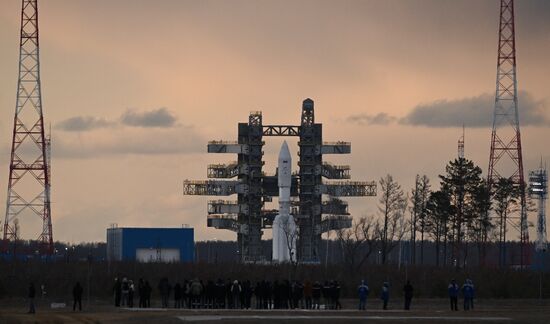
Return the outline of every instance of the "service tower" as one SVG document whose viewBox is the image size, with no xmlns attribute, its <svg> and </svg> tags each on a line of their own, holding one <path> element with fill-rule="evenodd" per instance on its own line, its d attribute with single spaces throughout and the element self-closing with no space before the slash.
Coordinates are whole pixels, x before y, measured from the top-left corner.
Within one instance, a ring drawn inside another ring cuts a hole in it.
<svg viewBox="0 0 550 324">
<path fill-rule="evenodd" d="M 208 226 L 237 232 L 240 260 L 244 262 L 259 262 L 271 260 L 270 256 L 263 254 L 261 243 L 263 229 L 272 227 L 279 210 L 264 210 L 264 203 L 279 195 L 278 175 L 266 175 L 263 170 L 263 138 L 269 136 L 294 136 L 299 138 L 298 144 L 299 150 L 298 172 L 291 175 L 290 202 L 298 233 L 296 252 L 298 262 L 307 263 L 320 263 L 319 250 L 322 233 L 351 226 L 352 219 L 348 211 L 348 204 L 339 197 L 359 197 L 376 195 L 376 182 L 366 182 L 350 181 L 350 167 L 335 165 L 323 161 L 324 154 L 351 154 L 351 144 L 347 142 L 323 142 L 322 124 L 314 122 L 314 102 L 309 98 L 303 101 L 301 112 L 301 121 L 299 125 L 263 125 L 262 112 L 252 112 L 249 116 L 248 123 L 238 123 L 238 138 L 237 142 L 217 141 L 210 141 L 207 147 L 208 153 L 228 153 L 237 154 L 237 161 L 226 164 L 209 165 L 207 171 L 208 181 L 195 181 L 185 180 L 183 186 L 183 195 L 198 195 L 221 196 L 237 195 L 237 201 L 216 200 L 208 202 Z M 323 182 L 323 177 L 331 181 Z"/>
</svg>

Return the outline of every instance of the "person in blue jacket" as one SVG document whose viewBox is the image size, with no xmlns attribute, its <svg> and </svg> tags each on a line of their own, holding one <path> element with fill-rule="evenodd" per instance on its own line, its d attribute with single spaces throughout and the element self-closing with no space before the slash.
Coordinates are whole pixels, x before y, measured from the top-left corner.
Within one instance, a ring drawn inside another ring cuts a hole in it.
<svg viewBox="0 0 550 324">
<path fill-rule="evenodd" d="M 464 300 L 464 310 L 467 311 L 470 309 L 471 301 L 473 298 L 473 288 L 470 283 L 470 279 L 466 279 L 466 280 L 462 287 L 462 292 Z"/>
<path fill-rule="evenodd" d="M 449 294 L 451 310 L 453 311 L 457 311 L 458 310 L 457 306 L 457 302 L 459 290 L 459 287 L 454 278 L 453 280 L 452 278 L 451 282 L 448 287 L 448 294 Z"/>
<path fill-rule="evenodd" d="M 383 302 L 383 309 L 387 311 L 387 307 L 389 299 L 389 286 L 388 282 L 384 282 L 382 289 L 381 296 L 381 298 Z"/>
<path fill-rule="evenodd" d="M 366 303 L 367 297 L 369 293 L 369 288 L 365 281 L 361 279 L 361 283 L 358 287 L 359 303 L 359 310 L 365 310 L 366 308 Z"/>
</svg>

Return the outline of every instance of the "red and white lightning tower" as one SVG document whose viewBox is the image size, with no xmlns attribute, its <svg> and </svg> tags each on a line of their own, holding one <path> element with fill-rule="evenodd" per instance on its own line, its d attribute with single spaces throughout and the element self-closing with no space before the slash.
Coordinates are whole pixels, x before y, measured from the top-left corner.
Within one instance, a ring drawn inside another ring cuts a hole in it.
<svg viewBox="0 0 550 324">
<path fill-rule="evenodd" d="M 42 222 L 42 229 L 38 239 L 41 245 L 40 252 L 44 254 L 51 254 L 53 250 L 53 244 L 50 201 L 49 139 L 46 139 L 42 106 L 40 74 L 38 13 L 37 0 L 22 0 L 20 39 L 19 74 L 16 106 L 15 113 L 10 168 L 4 229 L 4 241 L 7 248 L 9 241 L 17 238 L 17 231 L 14 220 L 25 217 L 39 217 Z"/>
<path fill-rule="evenodd" d="M 521 266 L 526 263 L 527 244 L 529 239 L 527 220 L 526 195 L 524 176 L 519 118 L 518 113 L 518 104 L 516 70 L 515 24 L 514 23 L 514 0 L 500 0 L 500 16 L 497 69 L 496 92 L 494 111 L 488 174 L 489 189 L 502 177 L 510 178 L 520 190 L 520 209 L 519 214 L 515 219 L 520 221 L 513 224 L 520 231 L 521 249 Z M 509 217 L 510 222 L 514 217 Z"/>
</svg>

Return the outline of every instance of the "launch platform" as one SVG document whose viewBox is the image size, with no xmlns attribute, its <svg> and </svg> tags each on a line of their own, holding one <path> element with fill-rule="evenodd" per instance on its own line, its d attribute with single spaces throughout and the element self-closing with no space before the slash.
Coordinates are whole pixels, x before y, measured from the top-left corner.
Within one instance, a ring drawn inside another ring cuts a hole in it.
<svg viewBox="0 0 550 324">
<path fill-rule="evenodd" d="M 350 166 L 335 165 L 322 161 L 325 154 L 351 154 L 351 142 L 323 142 L 322 123 L 315 123 L 314 102 L 308 98 L 303 101 L 301 112 L 301 121 L 299 125 L 264 125 L 262 113 L 258 111 L 250 113 L 248 122 L 238 124 L 238 138 L 236 142 L 224 141 L 210 141 L 207 146 L 208 153 L 224 153 L 237 154 L 237 161 L 221 164 L 208 165 L 207 174 L 209 180 L 203 181 L 185 180 L 183 184 L 183 195 L 238 196 L 236 201 L 218 200 L 208 201 L 208 226 L 237 232 L 240 260 L 244 262 L 263 262 L 271 260 L 271 256 L 263 255 L 261 245 L 263 230 L 272 228 L 278 210 L 265 210 L 264 205 L 279 194 L 278 176 L 265 175 L 263 168 L 264 164 L 263 155 L 264 137 L 277 136 L 291 136 L 298 137 L 298 172 L 291 175 L 291 185 L 290 192 L 292 213 L 296 222 L 297 230 L 296 254 L 298 262 L 307 263 L 319 263 L 319 250 L 322 234 L 334 230 L 351 227 L 352 222 L 347 203 L 341 197 L 353 197 L 376 196 L 376 181 L 366 182 L 350 181 Z"/>
</svg>

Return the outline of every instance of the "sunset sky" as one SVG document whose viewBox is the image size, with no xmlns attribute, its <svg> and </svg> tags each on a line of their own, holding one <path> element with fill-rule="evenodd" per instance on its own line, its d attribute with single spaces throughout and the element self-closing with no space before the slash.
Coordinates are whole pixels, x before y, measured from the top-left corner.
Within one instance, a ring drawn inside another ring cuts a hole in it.
<svg viewBox="0 0 550 324">
<path fill-rule="evenodd" d="M 351 165 L 352 180 L 377 180 L 390 172 L 409 193 L 416 174 L 428 174 L 435 189 L 447 161 L 456 157 L 458 138 L 466 124 L 466 155 L 487 172 L 495 87 L 499 0 L 473 0 L 283 1 L 41 0 L 39 4 L 42 91 L 45 120 L 52 128 L 52 211 L 54 240 L 74 242 L 105 240 L 105 230 L 112 222 L 122 226 L 194 226 L 196 240 L 235 239 L 234 233 L 206 227 L 206 197 L 182 197 L 183 179 L 206 179 L 206 164 L 234 160 L 236 156 L 206 154 L 207 140 L 236 140 L 238 122 L 246 121 L 251 110 L 262 110 L 265 124 L 298 124 L 302 100 L 309 97 L 315 101 L 316 121 L 323 123 L 324 139 L 352 141 L 352 155 L 325 157 L 328 162 Z M 550 0 L 525 0 L 516 2 L 516 25 L 519 98 L 525 172 L 538 166 L 541 157 L 550 162 L 550 82 Z M 0 5 L 0 196 L 6 193 L 18 69 L 20 0 L 1 0 Z M 351 213 L 356 216 L 376 213 L 378 198 L 351 198 Z M 282 138 L 266 138 L 265 171 L 273 174 Z M 20 219 L 23 237 L 36 238 L 38 220 Z M 288 138 L 295 163 L 297 138 Z"/>
</svg>

